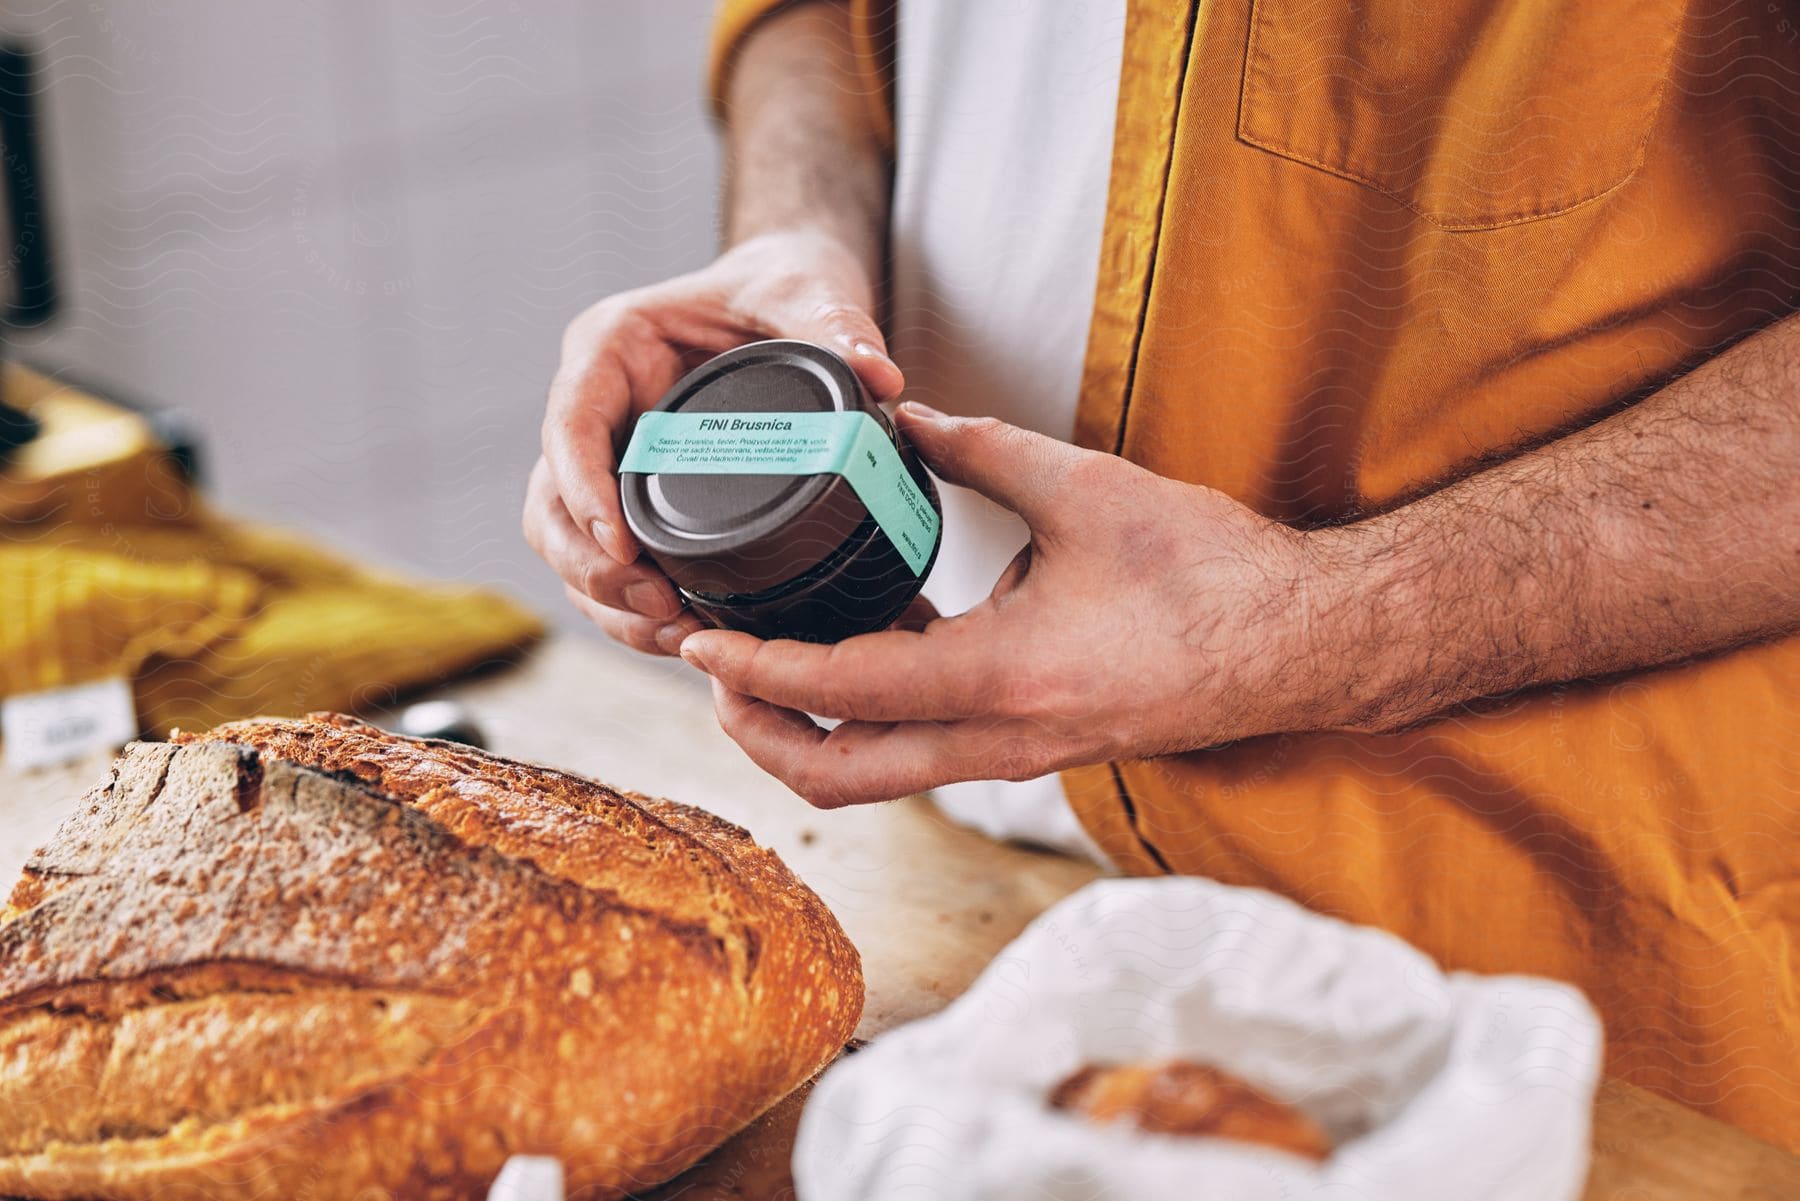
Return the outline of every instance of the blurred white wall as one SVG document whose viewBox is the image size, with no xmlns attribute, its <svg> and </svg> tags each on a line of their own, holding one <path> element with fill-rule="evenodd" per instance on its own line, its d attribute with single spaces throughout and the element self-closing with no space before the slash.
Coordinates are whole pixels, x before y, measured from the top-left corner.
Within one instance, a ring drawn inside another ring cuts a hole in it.
<svg viewBox="0 0 1800 1201">
<path fill-rule="evenodd" d="M 559 586 L 522 543 L 517 518 L 526 474 L 535 457 L 542 400 L 566 319 L 599 296 L 701 265 L 714 251 L 718 152 L 700 94 L 710 0 L 404 0 L 371 4 L 357 0 L 7 0 L 0 33 L 24 36 L 42 52 L 48 191 L 66 308 L 48 330 L 14 337 L 14 354 L 128 398 L 178 410 L 201 430 L 211 492 L 224 509 L 298 527 L 393 566 L 503 586 L 568 621 Z"/>
</svg>

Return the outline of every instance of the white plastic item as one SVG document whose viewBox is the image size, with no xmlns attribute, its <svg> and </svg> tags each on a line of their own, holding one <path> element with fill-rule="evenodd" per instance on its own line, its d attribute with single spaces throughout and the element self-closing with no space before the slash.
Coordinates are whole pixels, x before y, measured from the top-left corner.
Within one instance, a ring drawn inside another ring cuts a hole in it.
<svg viewBox="0 0 1800 1201">
<path fill-rule="evenodd" d="M 515 1155 L 507 1159 L 494 1181 L 488 1194 L 488 1201 L 564 1201 L 564 1175 L 561 1162 L 556 1157 Z"/>
<path fill-rule="evenodd" d="M 1098 881 L 1041 915 L 947 1010 L 887 1034 L 833 1068 L 815 1089 L 804 1113 L 793 1160 L 802 1201 L 1159 1201 L 1443 1201 L 1566 1201 L 1577 1196 L 1585 1178 L 1602 1039 L 1599 1021 L 1578 989 L 1538 978 L 1449 974 L 1395 936 L 1314 914 L 1275 895 L 1193 879 Z M 1303 1109 L 1324 1127 L 1337 1149 L 1322 1163 L 1223 1138 L 1158 1136 L 1048 1108 L 1046 1095 L 1084 1064 L 1173 1059 L 1216 1065 Z"/>
</svg>

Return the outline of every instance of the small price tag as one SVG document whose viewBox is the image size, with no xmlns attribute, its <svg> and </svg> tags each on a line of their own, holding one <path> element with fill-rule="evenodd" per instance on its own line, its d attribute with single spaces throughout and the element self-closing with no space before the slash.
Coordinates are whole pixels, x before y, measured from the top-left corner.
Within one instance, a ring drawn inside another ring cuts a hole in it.
<svg viewBox="0 0 1800 1201">
<path fill-rule="evenodd" d="M 552 1157 L 513 1155 L 503 1165 L 488 1194 L 488 1201 L 564 1201 L 564 1174 L 561 1162 Z"/>
<path fill-rule="evenodd" d="M 130 684 L 126 679 L 109 679 L 75 686 L 9 697 L 0 702 L 0 750 L 7 768 L 35 768 L 72 761 L 97 750 L 117 748 L 137 736 L 138 728 Z"/>
</svg>

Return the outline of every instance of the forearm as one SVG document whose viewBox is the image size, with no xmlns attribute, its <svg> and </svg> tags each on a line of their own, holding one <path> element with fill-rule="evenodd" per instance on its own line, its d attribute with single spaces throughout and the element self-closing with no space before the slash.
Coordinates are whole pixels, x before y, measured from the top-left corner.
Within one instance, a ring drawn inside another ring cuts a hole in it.
<svg viewBox="0 0 1800 1201">
<path fill-rule="evenodd" d="M 821 232 L 838 241 L 857 258 L 871 281 L 879 280 L 888 212 L 890 162 L 870 119 L 870 100 L 855 65 L 846 9 L 830 0 L 811 0 L 776 13 L 753 30 L 739 55 L 727 92 L 727 243 L 732 245 L 761 234 L 790 231 Z"/>
<path fill-rule="evenodd" d="M 1332 724 L 1376 730 L 1398 728 L 1456 703 L 1540 684 L 1654 666 L 1800 628 L 1800 318 L 1791 318 L 1747 340 L 1626 411 L 1377 518 L 1308 536 L 1320 570 L 1310 615 L 1312 653 L 1333 660 L 1337 686 L 1319 702 Z"/>
</svg>

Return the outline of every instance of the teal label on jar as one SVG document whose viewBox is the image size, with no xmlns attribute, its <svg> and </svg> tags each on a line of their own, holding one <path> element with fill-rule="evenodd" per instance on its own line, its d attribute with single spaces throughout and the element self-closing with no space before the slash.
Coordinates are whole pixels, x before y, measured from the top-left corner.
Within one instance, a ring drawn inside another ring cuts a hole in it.
<svg viewBox="0 0 1800 1201">
<path fill-rule="evenodd" d="M 837 474 L 845 478 L 916 576 L 922 574 L 939 537 L 940 517 L 905 467 L 895 446 L 874 418 L 863 412 L 704 413 L 651 411 L 640 416 L 618 470 L 635 473 L 796 475 Z"/>
</svg>

